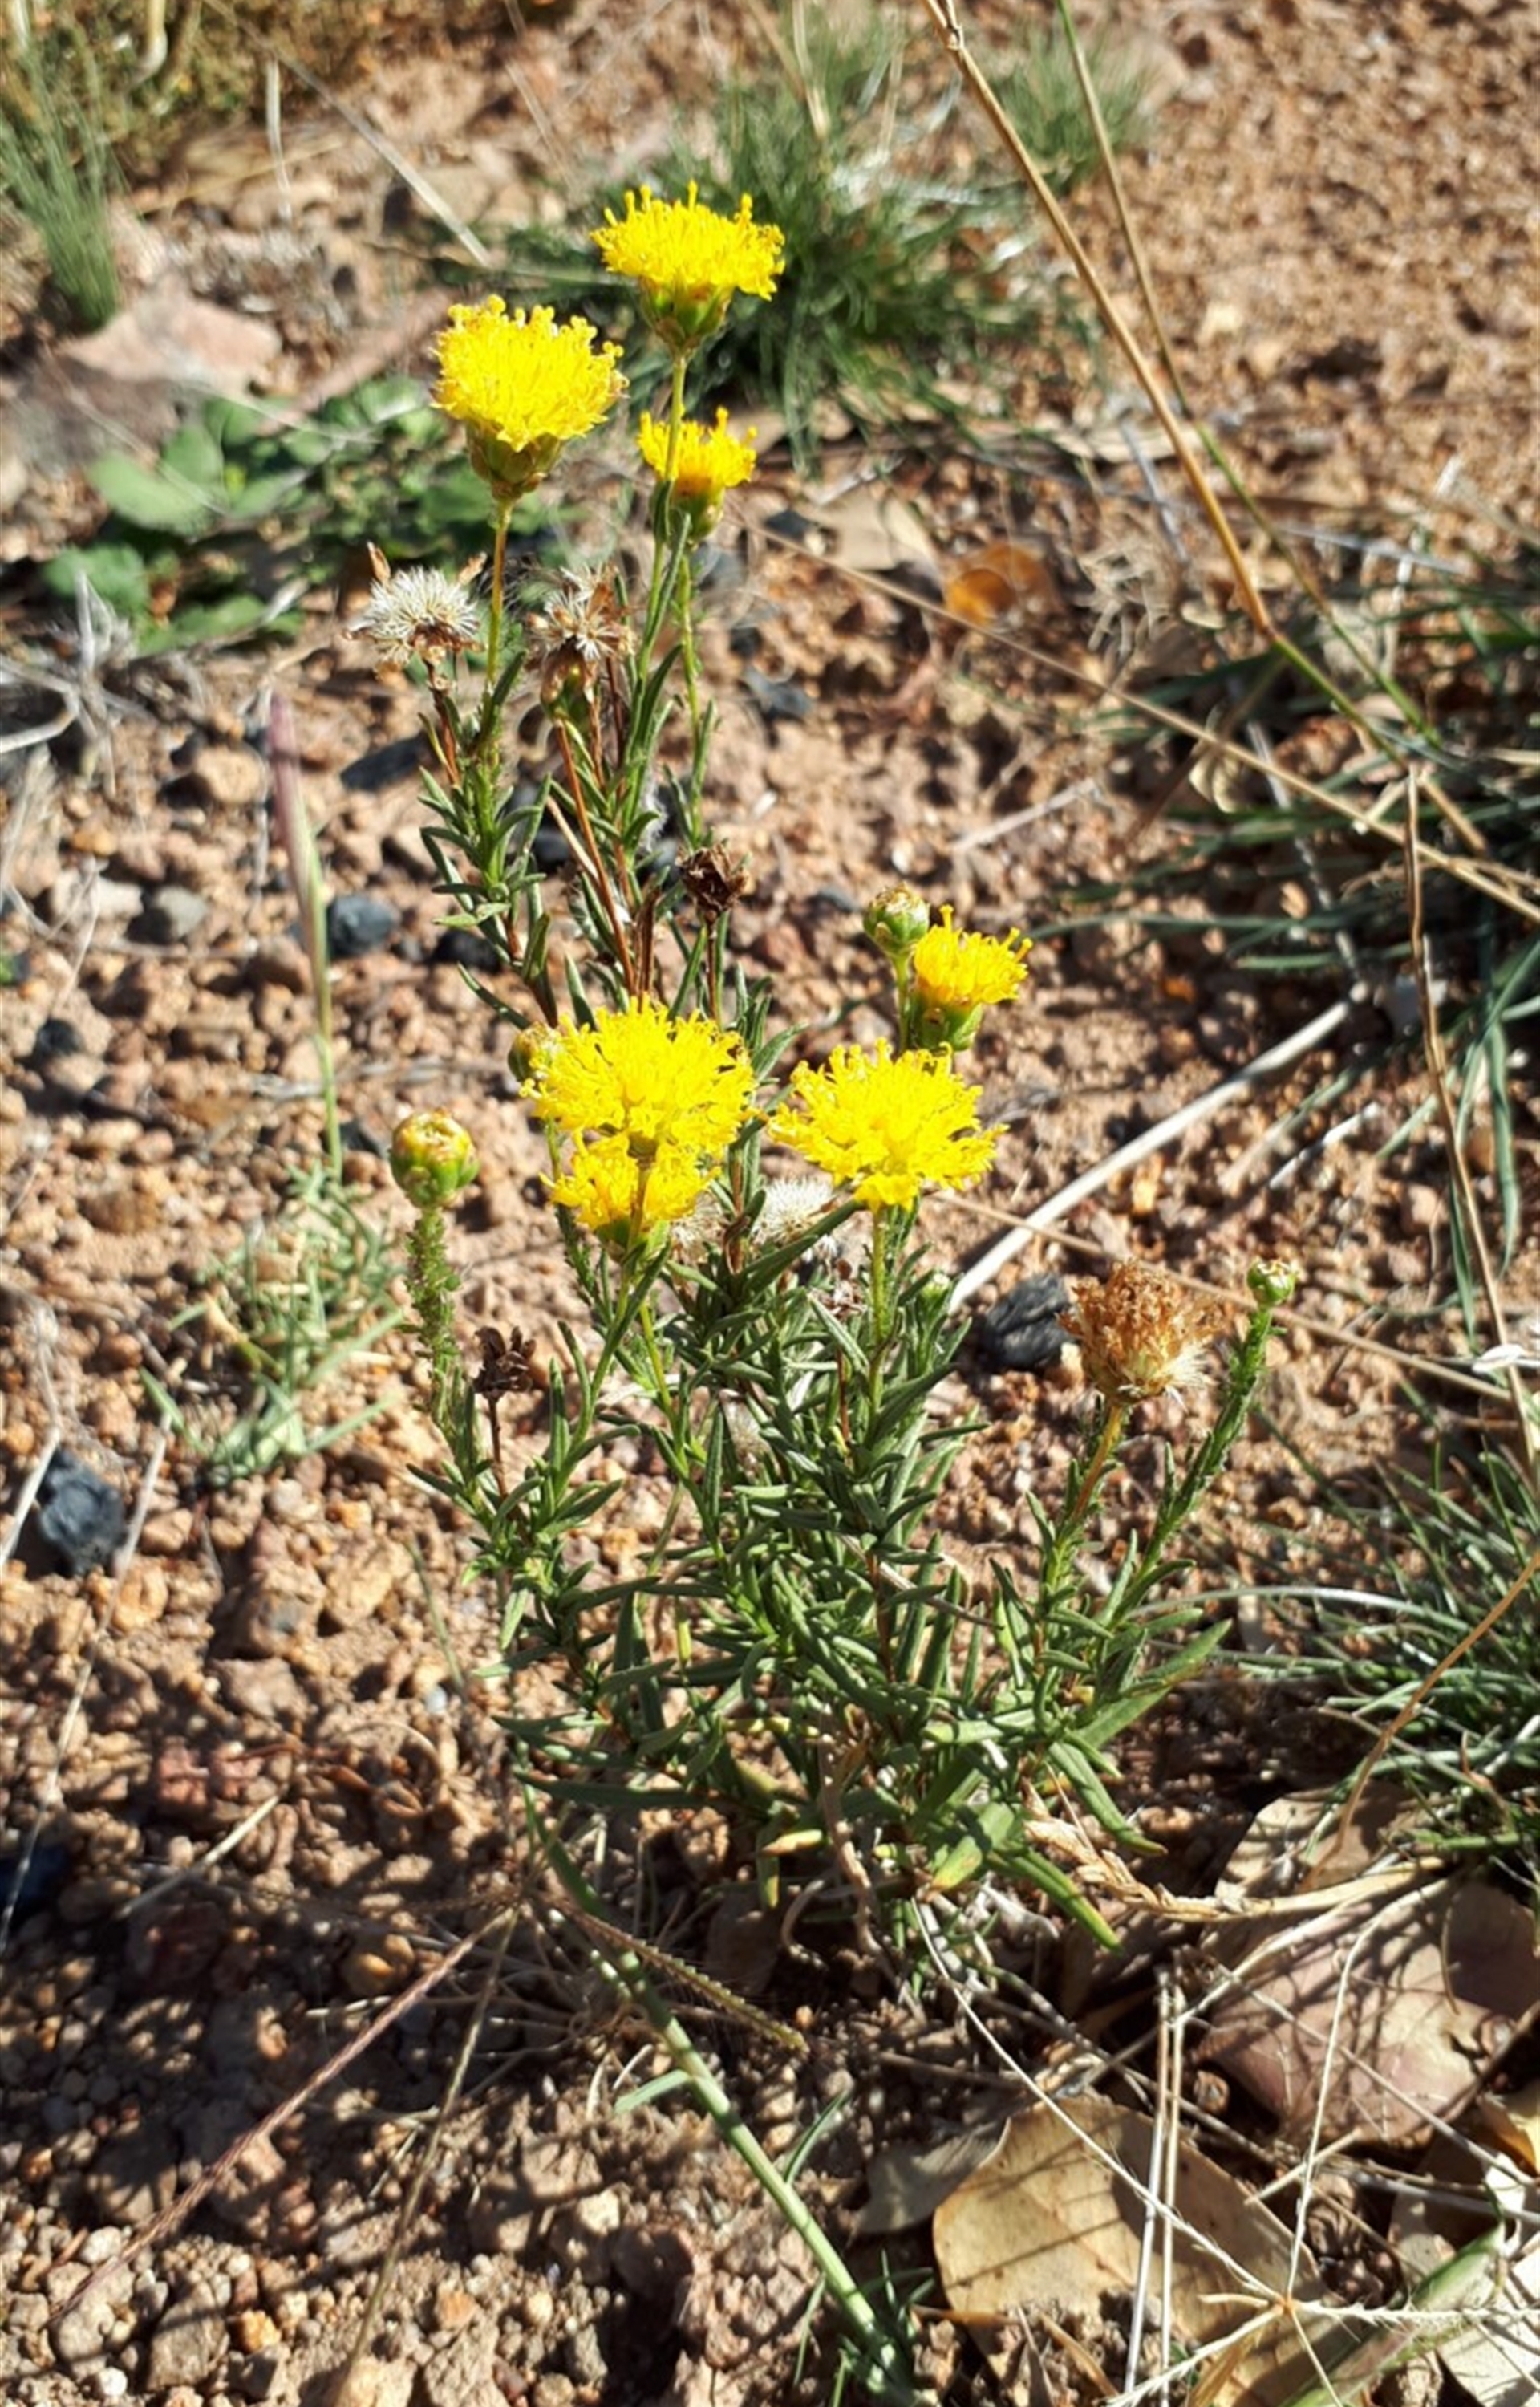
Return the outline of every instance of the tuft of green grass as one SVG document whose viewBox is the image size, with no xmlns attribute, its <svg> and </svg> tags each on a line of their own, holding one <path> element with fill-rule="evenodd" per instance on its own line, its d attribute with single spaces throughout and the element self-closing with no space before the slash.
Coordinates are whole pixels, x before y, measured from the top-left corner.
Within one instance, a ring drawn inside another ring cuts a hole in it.
<svg viewBox="0 0 1540 2407">
<path fill-rule="evenodd" d="M 996 90 L 1015 129 L 1061 198 L 1101 172 L 1100 151 L 1070 50 L 1061 28 L 1056 25 L 1028 32 L 1017 55 L 992 75 Z M 1154 119 L 1151 71 L 1146 56 L 1123 36 L 1103 29 L 1082 42 L 1085 63 L 1110 148 L 1115 152 L 1137 149 L 1150 137 Z"/>
<path fill-rule="evenodd" d="M 986 415 L 982 392 L 999 388 L 987 364 L 1049 336 L 1053 306 L 1036 245 L 1022 243 L 1016 208 L 969 158 L 959 168 L 954 139 L 943 149 L 937 136 L 953 126 L 954 94 L 937 95 L 905 77 L 905 47 L 888 21 L 875 16 L 851 35 L 820 21 L 810 27 L 795 78 L 774 58 L 726 87 L 719 127 L 720 169 L 700 173 L 698 148 L 679 139 L 667 167 L 671 185 L 699 175 L 703 200 L 730 212 L 743 191 L 755 193 L 785 237 L 785 263 L 773 302 L 734 313 L 704 364 L 712 392 L 750 391 L 780 408 L 800 463 L 816 453 L 818 405 L 836 401 L 865 432 L 930 415 L 950 421 Z M 952 378 L 981 389 L 966 412 L 959 409 Z"/>
<path fill-rule="evenodd" d="M 869 435 L 938 420 L 963 433 L 1010 415 L 1009 398 L 1031 345 L 1057 351 L 1083 340 L 1083 327 L 1063 281 L 1049 278 L 1036 239 L 1021 235 L 1019 197 L 993 162 L 983 166 L 957 89 L 938 88 L 886 17 L 874 13 L 849 31 L 819 20 L 726 83 L 710 163 L 702 165 L 699 128 L 681 127 L 651 182 L 672 195 L 696 181 L 705 203 L 730 214 L 745 191 L 784 235 L 785 262 L 773 300 L 738 306 L 695 370 L 692 406 L 742 396 L 780 412 L 799 466 L 816 458 L 822 408 L 833 403 Z M 599 274 L 587 231 L 625 196 L 617 187 L 595 191 L 570 230 L 521 230 L 509 250 L 508 281 L 514 293 L 586 314 L 622 337 L 635 333 L 634 301 L 621 281 Z M 1095 142 L 1065 45 L 1030 41 L 1006 80 L 1065 190 L 1096 166 Z M 1148 84 L 1142 67 L 1098 48 L 1092 71 L 1113 145 L 1138 137 L 1148 119 Z"/>
<path fill-rule="evenodd" d="M 1367 714 L 1356 736 L 1327 699 L 1242 624 L 1222 631 L 1209 662 L 1180 677 L 1123 679 L 1139 700 L 1108 726 L 1124 751 L 1140 751 L 1160 818 L 1121 878 L 1066 894 L 1066 925 L 1102 912 L 1137 922 L 1150 937 L 1192 933 L 1193 920 L 1171 904 L 1201 896 L 1208 923 L 1223 933 L 1233 968 L 1268 977 L 1331 979 L 1377 996 L 1413 1043 L 1421 1042 L 1413 921 L 1420 917 L 1462 1144 L 1480 1118 L 1491 1138 L 1499 1270 L 1510 1264 L 1521 1232 L 1522 1059 L 1531 1046 L 1540 984 L 1540 942 L 1533 914 L 1533 866 L 1540 733 L 1540 546 L 1519 541 L 1506 561 L 1434 559 L 1388 534 L 1339 538 L 1329 606 L 1406 698 L 1413 719 L 1393 725 L 1367 671 L 1348 659 L 1326 619 L 1307 605 L 1293 611 L 1293 636 L 1335 677 L 1351 680 Z M 1476 1326 L 1464 1229 L 1454 1231 L 1456 1285 L 1469 1327 Z M 1179 736 L 1139 718 L 1138 701 L 1192 722 L 1193 733 Z M 1331 744 L 1343 765 L 1306 780 L 1291 773 Z M 1420 897 L 1408 875 L 1407 819 L 1415 829 Z M 1390 1146 L 1405 1146 L 1419 1122 L 1407 1122 Z"/>
<path fill-rule="evenodd" d="M 50 290 L 60 316 L 75 330 L 94 331 L 114 317 L 120 299 L 107 206 L 116 173 L 104 122 L 102 93 L 92 53 L 82 43 L 49 51 L 30 44 L 0 76 L 0 194 L 35 233 L 47 259 Z"/>
<path fill-rule="evenodd" d="M 1290 1560 L 1308 1576 L 1280 1590 L 1310 1606 L 1311 1629 L 1303 1656 L 1279 1669 L 1314 1675 L 1327 1709 L 1350 1717 L 1384 1751 L 1377 1767 L 1422 1802 L 1430 1838 L 1444 1851 L 1504 1865 L 1540 1904 L 1540 1499 L 1514 1461 L 1490 1446 L 1464 1457 L 1439 1442 L 1422 1471 L 1388 1470 L 1363 1502 L 1320 1483 L 1335 1525 L 1323 1541 L 1293 1541 Z"/>
<path fill-rule="evenodd" d="M 400 1267 L 382 1235 L 335 1181 L 329 1164 L 320 1164 L 300 1179 L 273 1221 L 251 1230 L 237 1249 L 205 1273 L 201 1293 L 173 1322 L 174 1331 L 196 1330 L 211 1369 L 201 1376 L 193 1370 L 178 1394 L 147 1374 L 145 1383 L 157 1410 L 202 1464 L 209 1485 L 223 1488 L 336 1444 L 375 1417 L 379 1403 L 337 1420 L 328 1420 L 316 1409 L 316 1398 L 348 1367 L 367 1362 L 405 1315 L 391 1294 Z M 201 1387 L 196 1403 L 183 1400 Z"/>
</svg>

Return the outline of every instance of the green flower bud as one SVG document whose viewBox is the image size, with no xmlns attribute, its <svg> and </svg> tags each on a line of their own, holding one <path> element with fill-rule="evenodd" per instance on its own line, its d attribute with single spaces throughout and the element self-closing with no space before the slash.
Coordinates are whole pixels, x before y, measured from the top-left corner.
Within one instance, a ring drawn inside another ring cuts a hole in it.
<svg viewBox="0 0 1540 2407">
<path fill-rule="evenodd" d="M 909 886 L 899 884 L 881 891 L 869 904 L 863 918 L 864 933 L 896 969 L 903 967 L 930 925 L 930 909 L 925 898 Z"/>
<path fill-rule="evenodd" d="M 472 1137 L 462 1125 L 445 1112 L 434 1111 L 413 1115 L 399 1124 L 392 1140 L 389 1161 L 396 1184 L 419 1211 L 449 1204 L 479 1176 L 479 1164 Z"/>
<path fill-rule="evenodd" d="M 1260 1260 L 1252 1264 L 1247 1274 L 1248 1288 L 1254 1300 L 1264 1308 L 1275 1309 L 1287 1303 L 1294 1293 L 1302 1275 L 1301 1266 L 1279 1258 Z"/>
</svg>

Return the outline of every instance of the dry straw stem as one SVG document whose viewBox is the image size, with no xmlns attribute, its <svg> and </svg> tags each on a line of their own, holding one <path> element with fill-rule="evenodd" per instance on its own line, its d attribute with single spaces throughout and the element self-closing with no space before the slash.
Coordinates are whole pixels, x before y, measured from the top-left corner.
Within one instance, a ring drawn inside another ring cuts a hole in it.
<svg viewBox="0 0 1540 2407">
<path fill-rule="evenodd" d="M 140 2227 L 122 2250 L 92 2272 L 87 2280 L 54 2310 L 50 2323 L 72 2312 L 113 2273 L 174 2235 L 250 2150 L 286 2126 L 392 2026 L 426 1998 L 477 1946 L 487 1943 L 522 1910 L 512 1904 L 462 1939 L 388 2003 L 376 2016 L 361 2024 L 347 2041 L 300 2087 L 203 2171 L 178 2198 Z"/>
<path fill-rule="evenodd" d="M 1279 640 L 1275 628 L 1213 489 L 1191 453 L 1180 423 L 1142 349 L 1065 213 L 1043 173 L 1020 136 L 984 73 L 968 51 L 955 0 L 924 0 L 924 5 L 947 49 L 1010 154 L 1146 395 L 1227 559 L 1248 615 L 1264 639 Z M 1094 121 L 1106 157 L 1105 133 L 1098 113 Z"/>
<path fill-rule="evenodd" d="M 1207 1091 L 1109 1156 L 1034 1210 L 991 1246 L 955 1283 L 952 1300 L 954 1309 L 967 1302 L 1038 1234 L 1045 1231 L 1121 1174 L 1205 1119 L 1255 1084 L 1325 1040 L 1346 1018 L 1349 1005 L 1338 1001 L 1283 1041 L 1255 1058 L 1245 1069 Z"/>
<path fill-rule="evenodd" d="M 1381 744 L 1392 740 L 1384 729 L 1374 729 L 1358 705 L 1274 620 L 1253 579 L 1218 495 L 1183 435 L 1180 423 L 1148 357 L 982 68 L 968 50 L 955 0 L 923 0 L 924 7 L 963 77 L 1024 178 L 1155 414 L 1187 480 L 1227 561 L 1244 608 L 1262 639 L 1276 647 L 1362 733 Z M 1277 551 L 1293 579 L 1406 721 L 1425 740 L 1431 733 L 1406 694 L 1369 657 L 1331 610 L 1319 588 L 1265 515 L 1208 431 L 1194 417 L 1161 320 L 1147 264 L 1136 237 L 1106 131 L 1065 0 L 1057 2 L 1105 168 L 1168 377 L 1187 420 L 1253 523 Z M 1428 796 L 1463 840 L 1483 852 L 1484 843 L 1432 779 L 1426 780 Z"/>
<path fill-rule="evenodd" d="M 1113 202 L 1163 367 L 1182 411 L 1193 426 L 1209 457 L 1250 517 L 1283 561 L 1291 576 L 1328 622 L 1360 667 L 1394 700 L 1409 724 L 1429 732 L 1409 698 L 1370 657 L 1352 630 L 1333 611 L 1314 578 L 1236 472 L 1231 462 L 1193 410 L 1184 379 L 1164 322 L 1146 253 L 1129 208 L 1119 163 L 1108 135 L 1099 102 L 1067 0 L 1056 0 L 1056 7 Z M 1451 804 L 1447 806 L 1462 837 L 1477 850 L 1487 849 L 1483 840 Z"/>
<path fill-rule="evenodd" d="M 1151 724 L 1185 737 L 1212 757 L 1266 777 L 1347 824 L 1356 835 L 1368 836 L 1400 855 L 1405 846 L 1404 824 L 1387 818 L 1394 794 L 1375 803 L 1352 802 L 1278 762 L 1264 762 L 1249 746 L 1217 734 L 1205 723 L 1005 632 L 991 630 L 987 639 L 1021 661 L 1064 678 L 1106 704 L 1134 712 Z M 1453 854 L 1439 857 L 1438 871 L 1540 927 L 1540 876 L 1493 862 Z M 792 538 L 771 532 L 770 540 L 816 563 L 824 572 L 918 611 L 930 621 L 946 624 L 977 640 L 981 633 L 973 622 L 939 604 L 929 603 L 892 579 L 819 558 Z"/>
<path fill-rule="evenodd" d="M 1342 1811 L 1339 1836 L 1345 1834 L 1370 1779 L 1389 1748 L 1417 1715 L 1424 1702 L 1460 1660 L 1504 1619 L 1540 1569 L 1540 1545 L 1535 1545 L 1509 1588 L 1487 1614 L 1455 1644 L 1421 1682 L 1414 1693 L 1381 1733 L 1358 1773 Z M 1520 1408 L 1519 1428 L 1528 1435 L 1527 1418 Z M 1332 1850 L 1328 1849 L 1321 1861 L 1329 1860 Z"/>
<path fill-rule="evenodd" d="M 474 264 L 488 271 L 496 264 L 492 255 L 473 230 L 459 217 L 421 171 L 366 119 L 295 59 L 268 43 L 261 44 L 262 52 L 270 64 L 294 78 L 343 121 L 403 182 L 427 211 L 438 221 Z M 210 14 L 233 29 L 240 27 L 239 14 L 221 0 L 202 0 Z M 271 133 L 276 112 L 269 103 L 268 119 Z M 189 12 L 192 22 L 196 24 L 199 9 Z M 141 66 L 141 75 L 156 71 Z"/>
</svg>

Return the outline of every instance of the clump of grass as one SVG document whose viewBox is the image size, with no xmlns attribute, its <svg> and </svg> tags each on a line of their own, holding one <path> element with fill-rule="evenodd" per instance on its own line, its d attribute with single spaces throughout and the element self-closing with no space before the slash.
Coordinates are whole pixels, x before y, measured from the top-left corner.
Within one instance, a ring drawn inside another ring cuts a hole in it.
<svg viewBox="0 0 1540 2407">
<path fill-rule="evenodd" d="M 799 466 L 817 456 L 821 406 L 834 405 L 871 434 L 937 420 L 965 431 L 1004 415 L 1030 346 L 1063 349 L 1084 339 L 1084 326 L 1063 284 L 1046 276 L 1038 245 L 1020 234 L 1015 196 L 993 164 L 982 167 L 956 92 L 925 82 L 888 18 L 875 12 L 845 28 L 818 18 L 789 27 L 778 48 L 727 81 L 708 158 L 683 127 L 653 181 L 676 191 L 694 179 L 710 206 L 729 212 L 744 191 L 767 195 L 784 237 L 784 262 L 774 304 L 736 310 L 693 368 L 699 397 L 713 402 L 740 396 L 779 410 Z M 1067 191 L 1095 168 L 1097 145 L 1065 44 L 1034 38 L 1008 72 L 1007 82 L 1043 143 L 1051 179 Z M 596 272 L 592 243 L 577 230 L 521 229 L 508 252 L 509 287 L 631 332 L 623 300 Z M 1141 138 L 1150 114 L 1148 73 L 1137 60 L 1106 45 L 1093 49 L 1091 69 L 1112 147 Z M 588 196 L 593 216 L 623 207 L 624 190 L 608 185 Z"/>
<path fill-rule="evenodd" d="M 1043 171 L 1050 186 L 1062 196 L 1095 178 L 1101 168 L 1100 150 L 1070 50 L 1060 29 L 1030 30 L 1016 55 L 995 76 L 996 87 L 1014 127 Z M 1154 116 L 1150 65 L 1136 42 L 1102 30 L 1082 43 L 1085 63 L 1110 148 L 1116 152 L 1137 148 L 1151 134 Z"/>
<path fill-rule="evenodd" d="M 913 417 L 918 409 L 955 420 L 959 409 L 945 379 L 978 370 L 1008 342 L 1018 349 L 1045 335 L 1052 306 L 1034 245 L 1023 246 L 990 181 L 941 161 L 936 135 L 953 106 L 906 83 L 903 41 L 885 20 L 875 16 L 851 35 L 820 21 L 809 27 L 795 79 L 776 59 L 728 84 L 719 124 L 720 167 L 700 172 L 703 196 L 728 208 L 743 190 L 770 194 L 785 237 L 785 269 L 776 305 L 731 320 L 707 363 L 712 390 L 750 390 L 782 409 L 794 449 L 804 461 L 815 450 L 818 405 L 835 400 L 866 430 Z M 675 181 L 691 172 L 678 149 L 669 167 Z"/>
<path fill-rule="evenodd" d="M 317 1408 L 319 1397 L 347 1368 L 368 1362 L 404 1314 L 390 1293 L 400 1266 L 380 1231 L 336 1183 L 327 1163 L 297 1178 L 274 1219 L 252 1230 L 234 1252 L 208 1268 L 200 1293 L 172 1326 L 197 1332 L 211 1370 L 191 1375 L 175 1394 L 160 1381 L 146 1377 L 152 1401 L 216 1488 L 238 1483 L 337 1444 L 374 1417 L 378 1403 L 334 1420 Z"/>
<path fill-rule="evenodd" d="M 90 332 L 106 324 L 117 311 L 120 298 L 108 211 L 115 169 L 104 122 L 101 88 L 90 50 L 74 45 L 48 53 L 30 44 L 0 78 L 0 194 L 32 229 L 47 258 L 50 290 L 60 314 L 71 327 Z"/>
<path fill-rule="evenodd" d="M 201 1409 L 191 1412 L 160 1382 L 146 1379 L 153 1403 L 203 1464 L 211 1485 L 230 1485 L 336 1443 L 374 1417 L 378 1403 L 338 1421 L 318 1421 L 313 1400 L 346 1368 L 367 1360 L 405 1315 L 390 1293 L 400 1267 L 380 1228 L 357 1207 L 346 1186 L 323 868 L 301 789 L 292 714 L 281 694 L 275 694 L 269 727 L 274 826 L 287 863 L 310 975 L 325 1137 L 323 1156 L 294 1177 L 273 1222 L 250 1230 L 239 1248 L 206 1273 L 200 1296 L 173 1322 L 174 1331 L 198 1326 L 208 1360 L 220 1362 L 226 1398 L 236 1393 L 233 1411 L 209 1392 Z"/>
<path fill-rule="evenodd" d="M 1352 1716 L 1374 1745 L 1377 1764 L 1422 1802 L 1431 1833 L 1446 1851 L 1504 1863 L 1540 1898 L 1540 1499 L 1514 1462 L 1490 1446 L 1466 1459 L 1439 1443 L 1422 1472 L 1387 1473 L 1368 1501 L 1350 1499 L 1328 1485 L 1321 1490 L 1337 1526 L 1308 1560 L 1311 1578 L 1295 1591 L 1311 1609 L 1312 1629 L 1302 1658 L 1288 1668 L 1315 1674 L 1329 1710 Z M 1363 1578 L 1365 1561 L 1375 1566 L 1371 1585 Z M 1293 1560 L 1305 1566 L 1302 1541 Z"/>
</svg>

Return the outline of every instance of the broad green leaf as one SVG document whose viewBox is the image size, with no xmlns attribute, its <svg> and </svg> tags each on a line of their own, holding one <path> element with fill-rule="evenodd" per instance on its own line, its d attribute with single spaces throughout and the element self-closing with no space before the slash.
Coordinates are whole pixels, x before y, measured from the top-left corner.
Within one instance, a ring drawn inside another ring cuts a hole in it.
<svg viewBox="0 0 1540 2407">
<path fill-rule="evenodd" d="M 195 420 L 179 428 L 164 444 L 159 464 L 162 475 L 201 491 L 217 503 L 225 491 L 226 474 L 224 452 L 213 431 L 204 420 Z"/>
<path fill-rule="evenodd" d="M 275 634 L 294 633 L 301 620 L 298 611 L 269 619 L 267 603 L 259 595 L 238 592 L 215 602 L 191 605 L 178 609 L 170 620 L 145 639 L 140 648 L 146 658 L 197 644 L 231 643 L 260 626 L 270 627 Z"/>
<path fill-rule="evenodd" d="M 92 483 L 107 506 L 130 524 L 191 539 L 207 531 L 216 514 L 208 495 L 115 453 L 99 458 L 87 471 Z"/>
<path fill-rule="evenodd" d="M 40 574 L 46 591 L 66 600 L 74 597 L 78 577 L 82 577 L 103 602 L 123 617 L 135 621 L 148 614 L 149 606 L 149 577 L 147 561 L 138 548 L 129 543 L 105 543 L 83 547 L 68 547 L 43 564 Z"/>
</svg>

